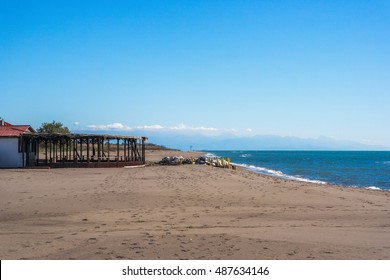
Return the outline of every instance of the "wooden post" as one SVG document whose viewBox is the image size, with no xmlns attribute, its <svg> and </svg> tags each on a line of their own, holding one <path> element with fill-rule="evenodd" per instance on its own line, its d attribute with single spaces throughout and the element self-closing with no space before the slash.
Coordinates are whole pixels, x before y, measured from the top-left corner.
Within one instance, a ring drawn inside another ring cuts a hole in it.
<svg viewBox="0 0 390 280">
<path fill-rule="evenodd" d="M 107 152 L 108 162 L 110 162 L 110 138 L 107 138 L 107 147 L 108 151 Z"/>
<path fill-rule="evenodd" d="M 93 137 L 91 138 L 92 150 L 92 158 L 94 162 L 95 159 L 96 152 L 95 145 L 95 138 Z"/>
<path fill-rule="evenodd" d="M 143 136 L 142 141 L 142 161 L 144 165 L 146 161 L 145 160 L 145 142 L 146 140 Z"/>
<path fill-rule="evenodd" d="M 45 163 L 47 166 L 48 162 L 48 155 L 47 154 L 48 150 L 47 139 L 45 139 Z"/>
<path fill-rule="evenodd" d="M 80 142 L 80 162 L 84 161 L 83 160 L 82 153 L 83 142 L 83 139 L 81 137 L 79 138 Z"/>
<path fill-rule="evenodd" d="M 123 146 L 124 150 L 123 148 L 124 152 L 124 161 L 126 161 L 126 139 L 123 139 Z"/>
<path fill-rule="evenodd" d="M 66 157 L 66 161 L 68 161 L 69 157 L 69 139 L 66 139 L 65 148 L 66 149 L 66 153 L 64 153 L 65 157 Z"/>
<path fill-rule="evenodd" d="M 91 162 L 90 161 L 89 152 L 89 138 L 88 137 L 86 138 L 87 142 L 87 163 Z"/>
<path fill-rule="evenodd" d="M 52 143 L 51 138 L 49 143 L 50 145 L 49 149 L 50 147 L 50 163 L 52 163 Z"/>
<path fill-rule="evenodd" d="M 135 159 L 133 160 L 137 161 L 140 159 L 137 157 L 138 153 L 137 148 L 137 141 L 138 140 L 134 139 L 134 147 Z"/>
<path fill-rule="evenodd" d="M 58 142 L 57 138 L 53 140 L 53 154 L 54 162 L 57 162 L 58 156 Z"/>
<path fill-rule="evenodd" d="M 64 160 L 64 140 L 63 135 L 60 139 L 60 148 L 59 146 L 60 154 L 60 160 L 63 164 Z"/>
<path fill-rule="evenodd" d="M 55 145 L 55 152 L 56 156 L 55 154 L 56 162 L 58 161 L 58 154 L 59 146 L 58 148 L 59 143 L 58 138 Z"/>
<path fill-rule="evenodd" d="M 132 140 L 128 139 L 127 152 L 128 157 L 128 161 L 131 161 L 130 154 L 130 149 L 131 141 Z"/>
<path fill-rule="evenodd" d="M 77 156 L 77 140 L 75 137 L 74 142 L 74 146 L 73 150 L 74 154 L 74 161 L 77 162 L 78 161 Z"/>
<path fill-rule="evenodd" d="M 119 150 L 120 152 L 119 143 L 119 138 L 117 138 L 117 163 L 119 160 Z"/>
<path fill-rule="evenodd" d="M 107 156 L 105 154 L 104 150 L 105 152 L 104 147 L 104 143 L 105 139 L 104 136 L 101 140 L 102 144 L 101 142 L 102 146 L 102 158 Z"/>
<path fill-rule="evenodd" d="M 36 164 L 38 167 L 39 163 L 39 155 L 40 151 L 39 147 L 40 143 L 39 139 L 35 142 L 36 144 Z"/>
<path fill-rule="evenodd" d="M 131 161 L 134 161 L 134 139 L 131 140 L 132 144 L 131 147 L 132 145 L 131 150 Z"/>
<path fill-rule="evenodd" d="M 100 163 L 101 154 L 100 145 L 100 140 L 102 139 L 98 138 L 97 140 L 98 148 L 98 162 Z"/>
<path fill-rule="evenodd" d="M 63 140 L 64 142 L 63 137 L 62 135 L 61 138 L 59 140 L 59 158 L 62 163 L 63 161 Z"/>
</svg>

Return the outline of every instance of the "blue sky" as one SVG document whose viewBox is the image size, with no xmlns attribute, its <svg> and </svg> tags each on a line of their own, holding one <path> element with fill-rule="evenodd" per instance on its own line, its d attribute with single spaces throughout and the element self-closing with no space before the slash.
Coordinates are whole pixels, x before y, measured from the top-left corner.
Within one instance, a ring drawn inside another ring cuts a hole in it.
<svg viewBox="0 0 390 280">
<path fill-rule="evenodd" d="M 200 1 L 130 1 L 22 1 L 0 0 L 0 116 L 14 124 L 30 124 L 37 128 L 41 123 L 54 120 L 60 121 L 73 130 L 117 130 L 130 134 L 164 131 L 174 134 L 178 132 L 209 135 L 232 134 L 240 136 L 263 135 L 275 135 L 314 138 L 322 136 L 390 147 L 390 1 L 301 1 Z"/>
</svg>

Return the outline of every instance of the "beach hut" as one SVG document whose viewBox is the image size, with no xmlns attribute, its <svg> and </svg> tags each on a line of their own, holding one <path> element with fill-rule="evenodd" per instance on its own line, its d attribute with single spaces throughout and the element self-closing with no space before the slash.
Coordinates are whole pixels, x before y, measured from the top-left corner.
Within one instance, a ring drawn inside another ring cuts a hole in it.
<svg viewBox="0 0 390 280">
<path fill-rule="evenodd" d="M 141 165 L 145 164 L 145 144 L 148 137 L 94 134 L 76 134 L 72 133 L 64 134 L 56 133 L 52 134 L 44 133 L 38 133 L 29 125 L 13 125 L 0 119 L 0 168 L 38 167 L 119 167 Z"/>
<path fill-rule="evenodd" d="M 25 133 L 35 133 L 35 130 L 29 125 L 13 125 L 0 119 L 0 168 L 10 168 L 21 167 L 26 166 L 26 160 L 33 158 L 33 152 L 26 157 L 25 153 L 23 151 L 22 153 L 21 136 Z"/>
<path fill-rule="evenodd" d="M 104 134 L 76 134 L 72 133 L 66 134 L 54 133 L 56 134 L 38 133 L 23 133 L 21 143 L 22 149 L 28 158 L 26 167 L 38 166 L 61 167 L 119 167 L 141 165 L 145 164 L 145 145 L 147 137 L 124 136 Z M 34 157 L 29 156 L 32 150 L 34 153 Z"/>
</svg>

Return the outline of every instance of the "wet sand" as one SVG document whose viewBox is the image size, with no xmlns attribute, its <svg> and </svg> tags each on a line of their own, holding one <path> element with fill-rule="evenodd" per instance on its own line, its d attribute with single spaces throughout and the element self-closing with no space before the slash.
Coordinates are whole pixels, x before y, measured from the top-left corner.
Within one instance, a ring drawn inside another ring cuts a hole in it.
<svg viewBox="0 0 390 280">
<path fill-rule="evenodd" d="M 62 169 L 30 170 L 26 169 L 0 170 L 0 259 L 320 259 L 390 259 L 390 192 L 322 185 L 284 180 L 253 173 L 242 169 L 234 170 L 195 165 L 173 166 L 152 165 L 134 168 Z M 177 155 L 181 152 L 163 151 L 149 151 L 148 161 L 157 161 L 165 155 Z"/>
</svg>

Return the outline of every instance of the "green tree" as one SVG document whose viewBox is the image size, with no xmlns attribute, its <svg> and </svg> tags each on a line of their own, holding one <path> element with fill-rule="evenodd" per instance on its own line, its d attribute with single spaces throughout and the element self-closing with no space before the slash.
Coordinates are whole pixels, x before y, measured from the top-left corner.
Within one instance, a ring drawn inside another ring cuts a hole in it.
<svg viewBox="0 0 390 280">
<path fill-rule="evenodd" d="M 69 129 L 62 124 L 61 122 L 57 122 L 53 121 L 52 123 L 42 123 L 41 128 L 40 126 L 37 130 L 38 133 L 43 133 L 56 134 L 54 133 L 66 134 L 71 133 Z"/>
</svg>

